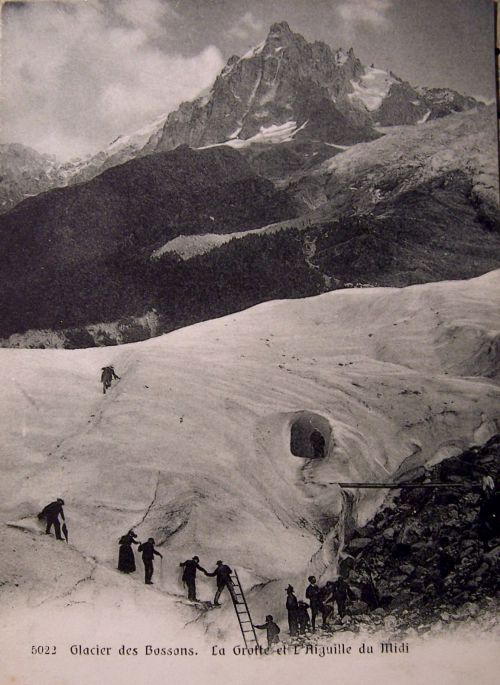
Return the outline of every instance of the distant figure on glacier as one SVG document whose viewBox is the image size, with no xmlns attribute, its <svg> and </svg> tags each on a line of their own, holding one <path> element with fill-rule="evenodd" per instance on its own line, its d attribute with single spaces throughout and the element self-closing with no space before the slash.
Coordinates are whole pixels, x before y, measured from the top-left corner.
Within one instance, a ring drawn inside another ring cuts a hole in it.
<svg viewBox="0 0 500 685">
<path fill-rule="evenodd" d="M 230 593 L 234 603 L 238 603 L 231 578 L 232 569 L 228 565 L 224 564 L 222 560 L 218 560 L 216 563 L 216 569 L 212 572 L 207 572 L 206 575 L 212 577 L 216 577 L 217 590 L 215 595 L 213 604 L 216 606 L 220 605 L 218 601 L 222 592 L 226 586 Z"/>
<path fill-rule="evenodd" d="M 134 531 L 130 530 L 127 534 L 121 537 L 119 541 L 120 548 L 119 553 L 118 570 L 124 573 L 128 573 L 135 572 L 136 568 L 134 553 L 132 546 L 141 544 L 136 540 L 137 536 Z"/>
<path fill-rule="evenodd" d="M 59 520 L 59 514 L 64 522 L 65 518 L 63 509 L 64 501 L 61 497 L 45 506 L 43 510 L 38 515 L 39 520 L 46 519 L 46 534 L 49 535 L 53 525 L 57 541 L 58 540 L 63 540 L 61 533 L 61 526 Z"/>
<path fill-rule="evenodd" d="M 267 632 L 267 637 L 268 649 L 271 649 L 273 644 L 279 643 L 279 636 L 280 630 L 279 626 L 275 623 L 272 615 L 267 615 L 265 624 L 259 625 L 254 625 L 255 628 L 261 629 L 265 629 Z"/>
<path fill-rule="evenodd" d="M 106 367 L 102 367 L 101 380 L 103 387 L 103 394 L 105 394 L 107 389 L 111 386 L 112 379 L 121 379 L 116 374 L 113 366 L 111 365 Z"/>
<path fill-rule="evenodd" d="M 198 601 L 196 594 L 196 576 L 197 570 L 202 571 L 206 576 L 208 573 L 204 568 L 199 565 L 199 557 L 195 555 L 192 559 L 184 561 L 179 564 L 183 569 L 182 580 L 188 589 L 188 599 L 192 601 Z"/>
<path fill-rule="evenodd" d="M 156 555 L 163 559 L 163 555 L 155 549 L 155 542 L 153 538 L 149 538 L 148 541 L 139 545 L 138 551 L 142 553 L 142 558 L 144 566 L 145 572 L 145 584 L 153 584 L 151 579 L 153 575 L 154 569 L 153 561 L 154 559 L 154 555 Z"/>
</svg>

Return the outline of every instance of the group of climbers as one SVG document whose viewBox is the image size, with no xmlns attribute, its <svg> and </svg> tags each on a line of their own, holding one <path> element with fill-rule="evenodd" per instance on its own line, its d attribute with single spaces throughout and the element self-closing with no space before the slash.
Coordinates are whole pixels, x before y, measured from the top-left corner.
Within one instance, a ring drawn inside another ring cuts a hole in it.
<svg viewBox="0 0 500 685">
<path fill-rule="evenodd" d="M 217 560 L 216 567 L 213 572 L 209 572 L 199 564 L 199 557 L 195 555 L 193 558 L 180 563 L 179 566 L 183 568 L 182 581 L 187 587 L 188 591 L 188 599 L 192 601 L 199 601 L 197 596 L 196 587 L 196 576 L 197 570 L 202 571 L 207 577 L 216 577 L 216 591 L 213 603 L 216 606 L 220 606 L 219 600 L 223 590 L 227 588 L 234 602 L 237 602 L 234 590 L 233 582 L 231 578 L 232 570 L 227 564 L 224 564 L 222 560 Z"/>
<path fill-rule="evenodd" d="M 152 584 L 152 578 L 154 571 L 154 555 L 158 556 L 163 559 L 163 555 L 155 549 L 155 541 L 151 536 L 146 542 L 142 543 L 136 540 L 137 536 L 133 530 L 129 530 L 127 534 L 121 537 L 119 541 L 119 552 L 118 569 L 124 573 L 128 573 L 135 572 L 136 568 L 135 559 L 132 545 L 138 545 L 138 551 L 142 553 L 142 557 L 145 574 L 145 584 Z"/>
<path fill-rule="evenodd" d="M 207 576 L 216 578 L 216 591 L 213 603 L 214 606 L 220 606 L 219 600 L 223 589 L 227 588 L 233 599 L 237 602 L 231 577 L 232 569 L 221 560 L 217 560 L 214 571 L 209 572 L 199 564 L 200 559 L 196 555 L 192 558 L 180 563 L 179 566 L 183 568 L 182 581 L 187 587 L 189 600 L 198 601 L 196 589 L 196 575 L 198 570 L 202 572 Z M 154 555 L 163 556 L 154 548 L 155 542 L 152 537 L 145 543 L 136 542 L 137 534 L 131 530 L 119 540 L 120 547 L 118 569 L 126 574 L 136 571 L 135 559 L 132 544 L 139 545 L 138 550 L 142 555 L 145 572 L 145 584 L 152 584 L 153 566 Z"/>
<path fill-rule="evenodd" d="M 286 589 L 286 607 L 288 619 L 289 635 L 293 638 L 299 638 L 311 630 L 315 633 L 316 627 L 316 619 L 319 613 L 322 617 L 322 628 L 326 627 L 328 618 L 334 613 L 334 605 L 337 604 L 337 613 L 341 619 L 346 613 L 346 605 L 348 598 L 353 599 L 355 595 L 344 579 L 340 577 L 333 581 L 328 581 L 323 588 L 318 585 L 315 576 L 308 576 L 309 584 L 306 589 L 305 597 L 309 600 L 309 604 L 302 600 L 297 599 L 293 586 L 289 585 Z M 267 630 L 267 640 L 269 649 L 279 641 L 280 628 L 275 622 L 273 616 L 269 614 L 266 618 L 266 623 L 259 625 L 254 625 L 255 628 Z M 309 608 L 311 612 L 311 618 L 309 614 Z"/>
<path fill-rule="evenodd" d="M 345 616 L 348 600 L 357 598 L 342 575 L 320 587 L 315 576 L 311 575 L 307 578 L 309 583 L 305 590 L 305 601 L 297 599 L 294 589 L 290 584 L 286 589 L 286 607 L 290 637 L 300 637 L 309 631 L 316 632 L 316 619 L 321 616 L 323 628 L 327 627 L 329 618 L 336 613 L 341 620 Z M 221 560 L 217 560 L 215 569 L 210 572 L 200 565 L 200 558 L 196 555 L 178 565 L 183 569 L 182 581 L 187 588 L 188 600 L 197 602 L 196 578 L 198 570 L 208 577 L 216 577 L 216 589 L 213 605 L 218 607 L 221 594 L 226 587 L 235 605 L 240 602 L 236 595 L 232 578 L 232 569 Z M 155 540 L 151 537 L 145 542 L 139 542 L 134 531 L 130 530 L 119 539 L 118 570 L 124 573 L 136 572 L 136 566 L 133 545 L 137 546 L 142 555 L 146 584 L 153 584 L 154 556 L 164 557 L 155 548 Z M 500 531 L 500 497 L 492 477 L 487 471 L 483 470 L 480 484 L 481 502 L 479 516 L 479 535 L 485 544 Z M 63 507 L 64 500 L 59 498 L 46 505 L 38 515 L 38 519 L 46 521 L 45 533 L 50 535 L 52 527 L 57 540 L 69 539 Z M 359 571 L 359 582 L 360 598 L 371 611 L 379 606 L 379 596 L 369 570 L 360 564 Z M 268 648 L 279 641 L 280 628 L 269 613 L 263 624 L 252 626 L 267 631 Z M 113 378 L 119 379 L 112 366 L 102 367 L 101 379 L 104 395 L 111 385 Z M 317 430 L 310 438 L 315 456 L 324 455 L 324 439 Z M 439 559 L 439 570 L 443 566 L 445 575 L 447 560 L 442 553 Z"/>
<path fill-rule="evenodd" d="M 290 585 L 286 588 L 287 595 L 286 604 L 288 618 L 289 632 L 291 636 L 303 635 L 311 627 L 314 633 L 316 629 L 316 619 L 318 615 L 322 615 L 322 627 L 326 626 L 328 618 L 334 613 L 334 606 L 337 605 L 337 613 L 342 619 L 346 611 L 347 598 L 354 599 L 355 595 L 344 579 L 340 576 L 334 581 L 328 581 L 323 588 L 319 586 L 315 576 L 308 576 L 309 584 L 306 589 L 305 596 L 309 603 L 297 599 L 294 592 L 294 588 Z M 309 618 L 309 608 L 312 612 Z"/>
</svg>

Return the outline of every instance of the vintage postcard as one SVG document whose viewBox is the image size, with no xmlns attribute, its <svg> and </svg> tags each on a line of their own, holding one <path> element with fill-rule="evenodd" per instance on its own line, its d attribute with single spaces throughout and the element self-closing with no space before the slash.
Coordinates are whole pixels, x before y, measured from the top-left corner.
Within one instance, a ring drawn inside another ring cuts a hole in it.
<svg viewBox="0 0 500 685">
<path fill-rule="evenodd" d="M 493 685 L 499 673 L 500 459 L 500 230 L 494 2 L 487 0 L 186 0 L 4 0 L 1 9 L 0 275 L 0 468 L 0 684 L 60 685 L 259 682 Z"/>
</svg>

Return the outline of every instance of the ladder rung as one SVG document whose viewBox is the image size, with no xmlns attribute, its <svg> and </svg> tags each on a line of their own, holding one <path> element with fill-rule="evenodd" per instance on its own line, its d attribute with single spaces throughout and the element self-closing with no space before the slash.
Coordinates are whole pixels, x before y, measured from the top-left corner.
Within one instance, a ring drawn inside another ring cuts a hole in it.
<svg viewBox="0 0 500 685">
<path fill-rule="evenodd" d="M 233 583 L 233 590 L 231 594 L 235 610 L 238 620 L 241 632 L 246 646 L 252 644 L 259 645 L 248 607 L 246 601 L 244 593 L 236 571 L 234 571 L 230 576 Z"/>
</svg>

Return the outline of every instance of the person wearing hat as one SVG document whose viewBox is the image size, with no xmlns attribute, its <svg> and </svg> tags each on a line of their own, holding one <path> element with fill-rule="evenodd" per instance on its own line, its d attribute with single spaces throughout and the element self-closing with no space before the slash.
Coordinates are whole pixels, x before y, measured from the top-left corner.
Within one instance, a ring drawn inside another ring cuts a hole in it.
<svg viewBox="0 0 500 685">
<path fill-rule="evenodd" d="M 153 563 L 154 555 L 156 555 L 163 559 L 163 555 L 154 548 L 155 542 L 153 538 L 148 538 L 147 542 L 139 544 L 138 551 L 142 553 L 142 557 L 145 573 L 145 584 L 153 584 L 151 579 L 153 575 L 154 569 Z"/>
<path fill-rule="evenodd" d="M 286 588 L 287 596 L 286 603 L 286 607 L 288 614 L 288 618 L 289 630 L 290 636 L 296 636 L 298 633 L 298 602 L 296 597 L 294 593 L 294 588 L 290 585 Z"/>
<path fill-rule="evenodd" d="M 267 637 L 268 649 L 271 649 L 273 644 L 277 644 L 279 641 L 279 637 L 280 630 L 279 626 L 275 623 L 272 615 L 267 615 L 265 623 L 261 625 L 254 625 L 254 628 L 261 629 L 266 629 L 267 633 Z"/>
<path fill-rule="evenodd" d="M 332 605 L 332 612 L 334 601 L 337 605 L 337 611 L 340 618 L 344 618 L 346 611 L 346 606 L 348 598 L 351 599 L 355 599 L 355 595 L 345 580 L 342 576 L 338 576 L 334 581 L 328 581 L 326 585 L 326 590 L 328 594 L 328 597 L 326 601 L 330 601 Z"/>
<path fill-rule="evenodd" d="M 103 394 L 105 394 L 107 389 L 111 386 L 112 378 L 121 379 L 116 374 L 112 365 L 106 367 L 102 367 L 101 380 L 103 387 Z"/>
<path fill-rule="evenodd" d="M 65 520 L 64 512 L 63 510 L 64 500 L 61 498 L 57 498 L 57 500 L 52 502 L 45 506 L 43 510 L 38 515 L 39 520 L 46 519 L 46 528 L 45 533 L 49 535 L 53 525 L 54 527 L 55 534 L 57 540 L 63 540 L 61 533 L 61 528 L 59 520 L 59 514 L 64 522 Z"/>
<path fill-rule="evenodd" d="M 215 570 L 212 572 L 205 572 L 207 576 L 216 577 L 217 590 L 213 602 L 214 606 L 219 606 L 219 597 L 226 586 L 230 593 L 234 603 L 237 604 L 238 602 L 234 591 L 233 582 L 231 578 L 232 569 L 221 560 L 217 560 Z"/>
<path fill-rule="evenodd" d="M 128 533 L 120 538 L 119 543 L 120 547 L 119 551 L 118 570 L 124 573 L 128 573 L 135 572 L 136 568 L 135 559 L 132 545 L 137 545 L 140 543 L 136 541 L 137 535 L 132 529 Z"/>
<path fill-rule="evenodd" d="M 308 580 L 310 584 L 307 588 L 305 595 L 309 602 L 311 610 L 311 615 L 312 631 L 315 632 L 317 613 L 321 613 L 323 620 L 323 627 L 325 627 L 327 610 L 323 602 L 322 591 L 317 584 L 316 576 L 309 576 Z"/>
<path fill-rule="evenodd" d="M 196 573 L 198 569 L 207 575 L 207 571 L 199 565 L 199 557 L 195 555 L 192 559 L 184 561 L 179 564 L 183 568 L 182 581 L 187 585 L 188 591 L 188 599 L 192 601 L 197 601 L 196 590 Z"/>
</svg>

